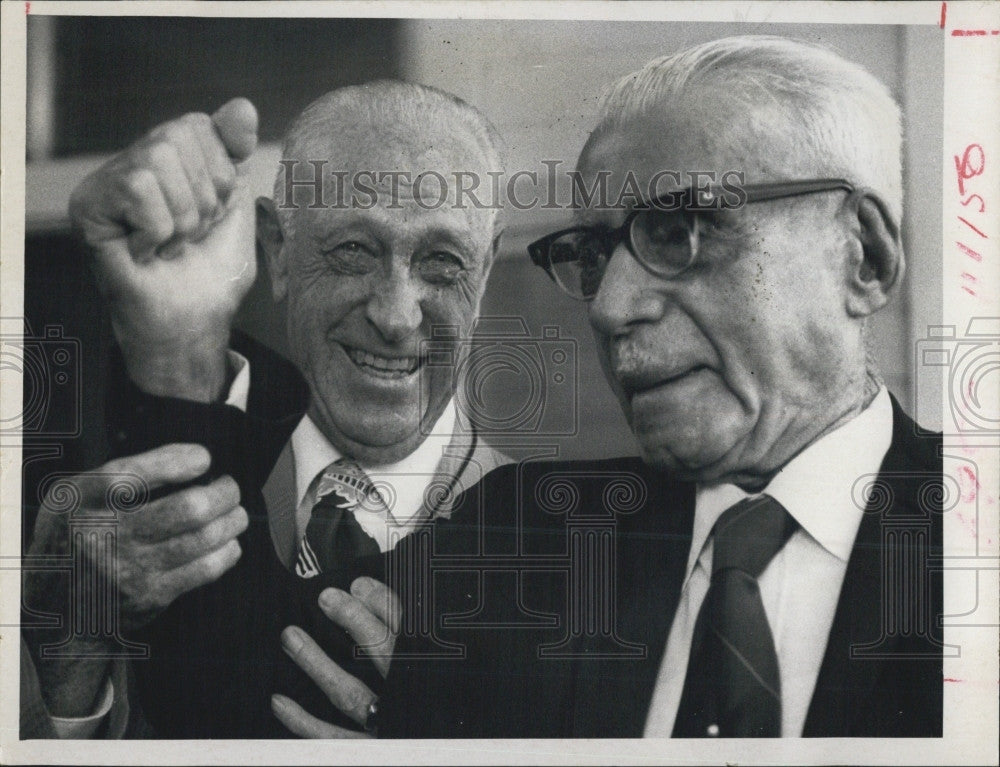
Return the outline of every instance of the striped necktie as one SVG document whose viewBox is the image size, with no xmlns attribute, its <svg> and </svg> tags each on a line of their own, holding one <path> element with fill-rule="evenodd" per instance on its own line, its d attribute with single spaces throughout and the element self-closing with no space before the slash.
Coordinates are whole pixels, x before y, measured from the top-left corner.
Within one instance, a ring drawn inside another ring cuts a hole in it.
<svg viewBox="0 0 1000 767">
<path fill-rule="evenodd" d="M 360 466 L 350 459 L 341 458 L 319 473 L 310 486 L 304 500 L 312 505 L 310 517 L 299 548 L 295 569 L 299 577 L 308 579 L 320 574 L 350 570 L 356 559 L 379 554 L 379 548 L 375 540 L 362 529 L 355 516 L 355 511 L 362 510 L 377 513 L 388 518 L 390 514 L 384 500 Z"/>
<path fill-rule="evenodd" d="M 765 495 L 742 501 L 724 512 L 714 527 L 714 552 L 711 584 L 696 621 L 689 664 L 672 737 L 779 737 L 781 733 L 781 687 L 778 663 L 772 634 L 761 598 L 757 579 L 795 530 L 797 524 L 776 500 Z"/>
</svg>

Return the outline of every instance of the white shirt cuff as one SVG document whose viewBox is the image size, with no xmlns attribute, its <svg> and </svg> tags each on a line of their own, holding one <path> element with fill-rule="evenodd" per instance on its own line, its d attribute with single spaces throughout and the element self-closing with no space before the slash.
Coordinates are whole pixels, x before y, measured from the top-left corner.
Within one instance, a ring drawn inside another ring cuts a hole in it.
<svg viewBox="0 0 1000 767">
<path fill-rule="evenodd" d="M 250 383 L 250 365 L 248 360 L 242 355 L 232 350 L 227 350 L 227 360 L 230 367 L 237 372 L 230 387 L 225 404 L 233 406 L 245 412 L 247 407 Z"/>
<path fill-rule="evenodd" d="M 86 739 L 91 738 L 111 709 L 114 701 L 114 686 L 109 676 L 105 684 L 103 695 L 96 711 L 92 715 L 81 717 L 59 717 L 49 715 L 56 735 L 60 739 Z"/>
</svg>

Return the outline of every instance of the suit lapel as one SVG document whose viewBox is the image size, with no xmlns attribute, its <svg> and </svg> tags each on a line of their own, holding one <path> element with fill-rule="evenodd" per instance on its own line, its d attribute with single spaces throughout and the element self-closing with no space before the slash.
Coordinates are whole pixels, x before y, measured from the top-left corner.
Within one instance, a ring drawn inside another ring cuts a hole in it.
<svg viewBox="0 0 1000 767">
<path fill-rule="evenodd" d="M 868 694 L 878 680 L 880 663 L 874 660 L 851 660 L 851 648 L 877 641 L 880 625 L 881 559 L 882 555 L 880 517 L 870 504 L 861 522 L 846 572 L 826 649 L 803 731 L 804 736 L 839 736 L 849 735 L 845 728 L 866 705 Z"/>
<path fill-rule="evenodd" d="M 486 444 L 476 433 L 468 434 L 456 434 L 452 438 L 448 446 L 444 448 L 431 484 L 442 489 L 439 497 L 433 499 L 437 502 L 432 509 L 423 507 L 419 516 L 423 518 L 440 516 L 446 518 L 450 518 L 454 502 L 462 493 L 478 484 L 484 476 L 494 469 L 511 461 L 508 457 Z"/>
<path fill-rule="evenodd" d="M 881 711 L 879 702 L 883 697 L 873 694 L 880 683 L 885 683 L 886 670 L 898 657 L 902 642 L 899 634 L 888 634 L 883 614 L 884 558 L 888 555 L 887 544 L 892 546 L 898 557 L 907 557 L 907 552 L 896 548 L 911 545 L 898 537 L 890 544 L 883 540 L 883 528 L 893 520 L 911 520 L 927 511 L 917 499 L 917 488 L 930 477 L 941 474 L 919 454 L 928 447 L 915 442 L 913 422 L 904 414 L 893 398 L 893 439 L 879 472 L 874 491 L 863 516 L 847 568 L 827 646 L 804 727 L 803 736 L 891 735 L 887 732 L 875 732 L 879 723 L 897 720 L 900 711 Z"/>
<path fill-rule="evenodd" d="M 263 487 L 262 491 L 267 512 L 272 543 L 279 559 L 286 568 L 292 569 L 297 551 L 296 518 L 294 462 L 290 439 L 282 450 L 275 465 Z"/>
<path fill-rule="evenodd" d="M 574 695 L 574 737 L 641 737 L 652 698 L 670 627 L 677 606 L 690 544 L 694 507 L 693 485 L 669 483 L 662 477 L 647 474 L 649 497 L 645 506 L 633 514 L 622 518 L 617 539 L 617 577 L 616 582 L 619 634 L 621 640 L 644 648 L 642 657 L 597 659 L 587 658 L 586 639 L 578 662 Z"/>
</svg>

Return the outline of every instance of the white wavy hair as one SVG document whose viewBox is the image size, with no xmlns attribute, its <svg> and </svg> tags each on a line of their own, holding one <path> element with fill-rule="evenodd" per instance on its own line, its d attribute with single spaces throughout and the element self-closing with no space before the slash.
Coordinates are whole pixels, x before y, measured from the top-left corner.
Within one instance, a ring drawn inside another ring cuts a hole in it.
<svg viewBox="0 0 1000 767">
<path fill-rule="evenodd" d="M 753 35 L 723 38 L 656 59 L 611 86 L 603 98 L 599 123 L 580 157 L 585 156 L 593 140 L 626 121 L 668 108 L 671 102 L 705 88 L 721 90 L 750 111 L 763 105 L 778 109 L 788 127 L 786 138 L 790 149 L 813 162 L 817 175 L 846 178 L 857 186 L 870 188 L 882 198 L 897 225 L 902 215 L 901 111 L 886 86 L 861 66 L 822 46 L 782 37 Z"/>
</svg>

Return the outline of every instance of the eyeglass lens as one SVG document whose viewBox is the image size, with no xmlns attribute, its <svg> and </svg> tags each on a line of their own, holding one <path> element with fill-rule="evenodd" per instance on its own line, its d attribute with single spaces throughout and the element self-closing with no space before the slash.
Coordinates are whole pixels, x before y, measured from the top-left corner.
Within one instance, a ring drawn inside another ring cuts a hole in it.
<svg viewBox="0 0 1000 767">
<path fill-rule="evenodd" d="M 630 233 L 632 246 L 638 259 L 656 273 L 665 276 L 671 276 L 679 273 L 689 265 L 693 256 L 692 229 L 688 216 L 679 211 L 664 211 L 653 208 L 639 212 L 633 220 Z"/>
<path fill-rule="evenodd" d="M 621 241 L 624 233 L 598 229 L 583 229 L 567 232 L 549 245 L 549 259 L 552 273 L 562 288 L 578 298 L 591 298 L 596 294 L 613 251 Z M 665 276 L 675 275 L 688 266 L 693 257 L 691 224 L 682 212 L 651 209 L 638 212 L 630 221 L 631 248 L 637 259 L 655 273 Z"/>
</svg>

